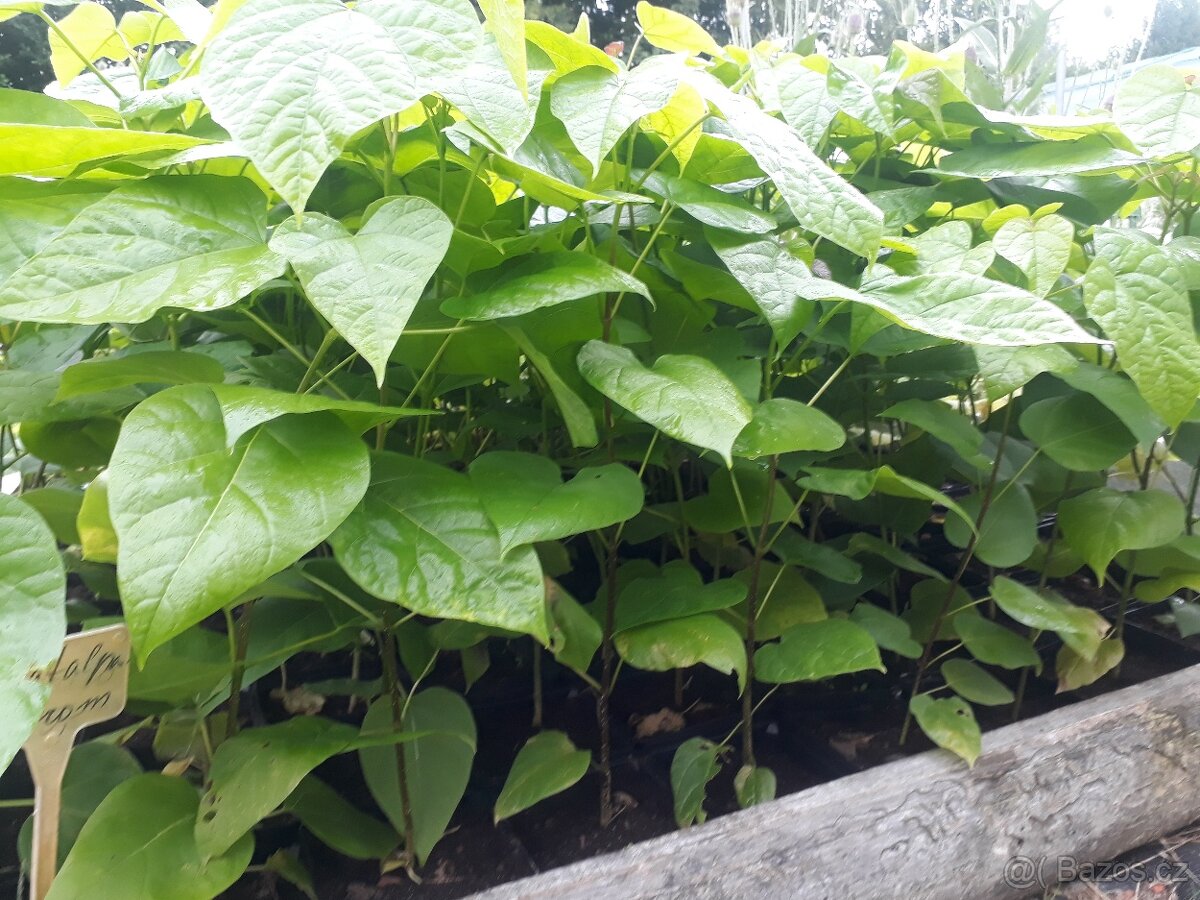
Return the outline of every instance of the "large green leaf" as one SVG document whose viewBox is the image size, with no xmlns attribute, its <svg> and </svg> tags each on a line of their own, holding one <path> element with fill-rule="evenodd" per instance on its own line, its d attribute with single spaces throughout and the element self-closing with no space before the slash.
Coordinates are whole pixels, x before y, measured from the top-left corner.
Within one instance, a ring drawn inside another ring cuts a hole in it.
<svg viewBox="0 0 1200 900">
<path fill-rule="evenodd" d="M 1081 173 L 1098 174 L 1129 169 L 1143 161 L 1140 156 L 1115 147 L 1103 136 L 1093 135 L 1073 140 L 977 146 L 955 152 L 943 157 L 933 171 L 942 174 L 981 179 L 1002 178 L 1016 176 L 1050 176 Z"/>
<path fill-rule="evenodd" d="M 1030 290 L 1038 296 L 1047 295 L 1066 268 L 1070 258 L 1074 237 L 1074 230 L 1069 220 L 1052 213 L 1040 218 L 1026 217 L 1012 218 L 1005 222 L 993 236 L 993 244 L 997 252 L 1023 271 Z"/>
<path fill-rule="evenodd" d="M 196 845 L 205 857 L 219 856 L 226 852 L 263 818 L 279 806 L 296 788 L 307 774 L 327 759 L 349 749 L 358 736 L 358 729 L 323 718 L 299 716 L 277 724 L 243 731 L 218 746 L 212 760 L 208 787 L 201 801 L 195 832 Z"/>
<path fill-rule="evenodd" d="M 87 896 L 103 900 L 127 900 L 134 896 L 152 897 L 156 900 L 206 900 L 219 895 L 243 874 L 249 864 L 254 845 L 253 837 L 247 834 L 222 856 L 206 859 L 195 842 L 193 831 L 200 801 L 196 789 L 185 780 L 158 774 L 146 774 L 129 779 L 109 793 L 82 830 L 63 867 L 52 884 L 47 900 L 67 900 Z"/>
<path fill-rule="evenodd" d="M 1041 662 L 1030 640 L 997 623 L 985 618 L 971 608 L 954 616 L 953 621 L 955 631 L 973 656 L 981 662 L 1009 669 L 1017 669 L 1029 666 L 1040 670 Z"/>
<path fill-rule="evenodd" d="M 593 66 L 578 69 L 558 79 L 551 91 L 550 106 L 555 116 L 562 122 L 576 147 L 592 167 L 593 173 L 599 169 L 600 163 L 630 126 L 641 118 L 663 108 L 670 100 L 677 86 L 678 74 L 669 57 L 649 58 L 632 70 L 616 72 Z"/>
<path fill-rule="evenodd" d="M 736 193 L 728 193 L 701 182 L 681 177 L 665 176 L 655 172 L 645 178 L 645 185 L 707 226 L 752 234 L 770 232 L 776 227 L 777 221 L 773 215 L 756 207 Z"/>
<path fill-rule="evenodd" d="M 79 363 L 63 371 L 55 399 L 61 401 L 72 397 L 141 384 L 174 385 L 196 383 L 220 383 L 224 378 L 224 370 L 217 360 L 203 354 L 184 351 L 160 350 L 115 357 L 104 357 Z"/>
<path fill-rule="evenodd" d="M 1137 440 L 1107 406 L 1088 394 L 1079 393 L 1040 400 L 1028 407 L 1020 416 L 1020 429 L 1052 460 L 1072 471 L 1104 471 L 1135 448 Z"/>
<path fill-rule="evenodd" d="M 966 462 L 978 468 L 985 468 L 991 461 L 982 452 L 983 434 L 968 417 L 957 412 L 944 402 L 923 400 L 912 398 L 893 405 L 884 410 L 880 415 L 889 418 L 895 418 L 908 423 L 932 435 L 950 447 Z"/>
<path fill-rule="evenodd" d="M 157 151 L 180 151 L 203 146 L 211 142 L 185 134 L 65 125 L 0 123 L 0 175 L 19 175 L 35 177 L 70 176 L 77 166 L 102 160 L 111 160 Z"/>
<path fill-rule="evenodd" d="M 63 182 L 37 181 L 20 178 L 5 178 L 0 184 L 0 249 L 0 284 L 66 226 L 83 209 L 100 198 L 108 190 L 108 186 L 80 180 Z"/>
<path fill-rule="evenodd" d="M 838 103 L 830 94 L 827 74 L 818 72 L 806 66 L 800 58 L 783 56 L 774 71 L 781 111 L 785 119 L 800 135 L 809 147 L 817 148 L 839 111 Z"/>
<path fill-rule="evenodd" d="M 715 57 L 721 53 L 720 47 L 709 33 L 698 23 L 684 14 L 640 0 L 636 7 L 637 22 L 648 43 L 655 47 L 672 53 L 707 54 Z"/>
<path fill-rule="evenodd" d="M 703 357 L 686 355 L 664 355 L 649 368 L 643 366 L 630 349 L 595 340 L 584 345 L 577 356 L 580 372 L 588 383 L 618 404 L 671 437 L 717 452 L 728 464 L 732 464 L 732 447 L 738 436 L 752 418 L 752 409 L 737 388 L 715 364 Z"/>
<path fill-rule="evenodd" d="M 17 320 L 95 324 L 110 322 L 142 322 L 165 306 L 205 311 L 227 306 L 283 272 L 283 260 L 266 246 L 266 198 L 250 180 L 200 175 L 187 177 L 173 176 L 133 182 L 118 188 L 86 208 L 10 277 L 0 290 L 0 315 Z"/>
<path fill-rule="evenodd" d="M 410 696 L 402 721 L 403 731 L 422 735 L 401 745 L 365 747 L 359 751 L 364 776 L 372 795 L 398 832 L 405 833 L 405 823 L 396 754 L 403 753 L 415 846 L 411 848 L 422 865 L 443 835 L 466 789 L 476 750 L 476 728 L 469 706 L 461 696 L 445 688 L 433 687 Z M 364 720 L 364 730 L 387 731 L 393 728 L 392 699 L 385 697 L 372 703 Z"/>
<path fill-rule="evenodd" d="M 432 203 L 417 196 L 388 199 L 370 208 L 363 226 L 353 236 L 340 222 L 317 213 L 289 220 L 277 228 L 269 245 L 287 259 L 299 277 L 310 302 L 373 368 L 379 385 L 383 383 L 387 362 L 424 288 L 445 255 L 453 229 L 450 220 Z"/>
<path fill-rule="evenodd" d="M 732 579 L 721 579 L 705 584 L 699 572 L 684 560 L 675 560 L 668 563 L 655 573 L 636 577 L 624 584 L 618 595 L 614 629 L 619 632 L 651 623 L 727 609 L 736 605 L 746 598 L 745 584 Z"/>
<path fill-rule="evenodd" d="M 354 134 L 388 115 L 404 110 L 429 92 L 442 92 L 486 130 L 505 114 L 509 121 L 526 116 L 522 97 L 501 59 L 494 40 L 486 40 L 476 13 L 467 0 L 369 0 L 349 8 L 337 0 L 253 0 L 238 9 L 207 50 L 201 71 L 203 96 L 215 118 L 247 152 L 256 167 L 296 213 L 302 211 L 316 182 Z"/>
<path fill-rule="evenodd" d="M 736 139 L 751 155 L 775 185 L 800 226 L 861 256 L 873 258 L 878 249 L 883 232 L 883 213 L 813 153 L 796 132 L 785 123 L 769 115 L 750 99 L 734 93 L 711 77 L 692 73 L 692 82 L 703 95 L 720 109 Z"/>
<path fill-rule="evenodd" d="M 853 500 L 862 500 L 876 492 L 889 496 L 911 499 L 924 499 L 944 506 L 965 523 L 969 529 L 974 530 L 975 518 L 964 510 L 960 505 L 941 492 L 917 480 L 900 474 L 887 464 L 874 470 L 840 469 L 806 466 L 806 473 L 797 479 L 798 486 L 806 489 L 849 497 Z"/>
<path fill-rule="evenodd" d="M 470 477 L 489 516 L 499 531 L 503 553 L 518 545 L 554 540 L 588 531 L 593 531 L 630 519 L 642 510 L 643 486 L 631 468 L 618 464 L 581 468 L 566 484 L 554 460 L 534 454 L 499 450 L 479 457 L 470 465 Z"/>
<path fill-rule="evenodd" d="M 1113 102 L 1113 118 L 1125 134 L 1137 145 L 1148 153 L 1157 156 L 1168 156 L 1193 150 L 1200 144 L 1200 89 L 1183 69 L 1167 65 L 1153 65 L 1139 70 L 1120 83 Z"/>
<path fill-rule="evenodd" d="M 909 705 L 911 712 L 924 733 L 937 745 L 954 753 L 965 760 L 972 767 L 981 752 L 981 732 L 970 706 L 962 699 L 956 696 L 947 698 L 937 699 L 925 694 L 912 697 Z"/>
<path fill-rule="evenodd" d="M 530 807 L 541 801 L 574 785 L 586 774 L 591 758 L 590 751 L 577 749 L 566 734 L 560 731 L 545 731 L 531 737 L 520 750 L 507 777 L 495 806 L 494 819 L 498 822 Z"/>
<path fill-rule="evenodd" d="M 6 768 L 33 728 L 49 695 L 49 687 L 27 677 L 30 671 L 53 663 L 61 651 L 66 625 L 64 609 L 66 578 L 54 538 L 46 524 L 35 510 L 16 498 L 0 494 L 0 618 L 0 722 L 0 768 Z"/>
<path fill-rule="evenodd" d="M 864 287 L 862 293 L 868 302 L 903 326 L 931 335 L 965 343 L 1013 347 L 1061 343 L 1100 343 L 1099 339 L 1087 333 L 1066 313 L 1053 303 L 1014 286 L 966 273 L 940 273 L 904 278 L 888 278 Z"/>
<path fill-rule="evenodd" d="M 607 292 L 627 292 L 649 297 L 649 291 L 641 281 L 593 256 L 580 252 L 560 252 L 547 254 L 531 254 L 503 272 L 487 290 L 467 296 L 452 298 L 442 304 L 442 311 L 451 317 L 480 321 L 518 316 L 539 309 Z"/>
<path fill-rule="evenodd" d="M 839 675 L 871 669 L 884 671 L 877 644 L 866 629 L 846 619 L 825 619 L 798 625 L 783 634 L 779 642 L 764 645 L 755 653 L 755 677 L 761 681 L 775 684 L 824 680 Z"/>
<path fill-rule="evenodd" d="M 346 400 L 319 394 L 299 394 L 240 384 L 221 384 L 210 387 L 221 408 L 226 431 L 226 441 L 231 445 L 244 434 L 259 425 L 289 414 L 304 414 L 328 412 L 337 417 L 353 434 L 359 434 L 379 424 L 403 417 L 428 414 L 428 411 L 377 405 L 371 402 Z"/>
<path fill-rule="evenodd" d="M 1144 235 L 1130 231 L 1098 230 L 1096 234 L 1097 256 L 1086 275 L 1084 300 L 1089 312 L 1115 344 L 1120 363 L 1151 407 L 1173 428 L 1190 411 L 1200 393 L 1200 345 L 1195 332 L 1185 272 L 1163 248 Z"/>
<path fill-rule="evenodd" d="M 1098 488 L 1060 502 L 1058 519 L 1064 539 L 1070 547 L 1082 555 L 1102 585 L 1108 566 L 1116 555 L 1123 550 L 1149 549 L 1163 545 L 1180 535 L 1184 527 L 1185 512 L 1182 504 L 1175 496 L 1155 490 L 1127 492 Z"/>
<path fill-rule="evenodd" d="M 489 519 L 477 488 L 467 476 L 413 457 L 387 453 L 373 456 L 371 484 L 362 501 L 330 539 L 337 557 L 351 577 L 370 593 L 421 614 L 500 627 L 533 635 L 545 644 L 548 640 L 544 584 L 537 556 L 532 547 L 519 547 L 505 554 L 497 528 Z"/>
<path fill-rule="evenodd" d="M 124 609 L 138 655 L 143 661 L 155 647 L 234 600 L 272 575 L 286 568 L 326 538 L 352 510 L 368 486 L 367 448 L 334 417 L 319 412 L 307 417 L 281 417 L 250 430 L 230 446 L 220 403 L 210 387 L 184 386 L 166 390 L 141 403 L 125 420 L 110 467 L 109 504 L 119 541 L 118 570 Z"/>
<path fill-rule="evenodd" d="M 652 671 L 669 671 L 702 664 L 724 673 L 737 675 L 740 690 L 744 690 L 747 662 L 743 638 L 725 621 L 712 614 L 700 614 L 631 628 L 616 635 L 614 642 L 621 659 L 636 668 Z"/>
<path fill-rule="evenodd" d="M 720 768 L 719 759 L 721 746 L 709 740 L 694 736 L 681 744 L 673 757 L 670 772 L 670 778 L 674 800 L 674 812 L 677 825 L 682 828 L 705 822 L 707 814 L 703 807 L 708 782 L 718 774 Z"/>
</svg>

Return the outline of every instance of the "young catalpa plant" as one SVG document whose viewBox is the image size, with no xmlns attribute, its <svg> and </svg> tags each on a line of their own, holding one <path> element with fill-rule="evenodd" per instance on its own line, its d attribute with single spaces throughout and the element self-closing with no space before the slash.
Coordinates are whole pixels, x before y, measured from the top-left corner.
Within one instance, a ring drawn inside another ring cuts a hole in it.
<svg viewBox="0 0 1200 900">
<path fill-rule="evenodd" d="M 666 680 L 679 716 L 703 697 L 731 705 L 737 725 L 682 740 L 669 769 L 678 824 L 703 822 L 708 782 L 729 777 L 741 806 L 772 799 L 777 775 L 755 757 L 755 712 L 796 698 L 800 683 L 884 681 L 927 737 L 973 764 L 981 749 L 976 706 L 1012 708 L 1045 676 L 1070 692 L 1118 668 L 1132 604 L 1166 602 L 1181 632 L 1200 630 L 1195 476 L 1173 490 L 1161 473 L 1200 460 L 1200 355 L 1190 293 L 1200 288 L 1199 91 L 1191 74 L 1152 65 L 1121 85 L 1111 112 L 1076 118 L 1004 112 L 1021 63 L 977 57 L 971 36 L 936 54 L 899 41 L 886 58 L 824 56 L 811 43 L 723 46 L 691 19 L 640 3 L 640 39 L 622 59 L 590 46 L 586 17 L 572 34 L 526 19 L 520 3 L 453 0 L 268 0 L 154 3 L 117 21 L 99 4 L 0 3 L 0 14 L 43 17 L 56 81 L 45 93 L 0 90 L 0 474 L 0 684 L 0 765 L 8 766 L 41 714 L 45 690 L 26 676 L 56 659 L 66 627 L 124 621 L 133 639 L 129 718 L 115 741 L 83 743 L 67 772 L 61 868 L 50 897 L 216 897 L 256 863 L 304 885 L 310 877 L 291 850 L 255 853 L 256 826 L 284 815 L 339 853 L 417 871 L 432 858 L 468 789 L 489 719 L 475 687 L 516 696 L 534 715 L 491 793 L 498 822 L 594 776 L 602 825 L 623 810 L 614 783 L 614 698 Z M 565 680 L 595 702 L 594 730 L 556 718 L 545 686 Z M 355 753 L 375 809 L 352 805 L 328 761 Z"/>
</svg>

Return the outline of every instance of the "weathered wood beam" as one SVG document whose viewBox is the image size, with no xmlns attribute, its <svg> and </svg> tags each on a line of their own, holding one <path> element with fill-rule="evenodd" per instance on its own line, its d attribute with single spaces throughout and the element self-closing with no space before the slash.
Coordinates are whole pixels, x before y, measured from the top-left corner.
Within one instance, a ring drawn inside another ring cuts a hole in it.
<svg viewBox="0 0 1200 900">
<path fill-rule="evenodd" d="M 972 770 L 944 751 L 932 751 L 869 770 L 695 827 L 477 894 L 478 900 L 630 900 L 637 898 L 700 898 L 704 900 L 874 900 L 984 900 L 1042 895 L 1018 858 L 1031 860 L 1047 884 L 1056 881 L 1059 857 L 1101 862 L 1200 818 L 1200 666 L 1193 667 L 993 731 L 983 737 L 983 754 Z"/>
</svg>

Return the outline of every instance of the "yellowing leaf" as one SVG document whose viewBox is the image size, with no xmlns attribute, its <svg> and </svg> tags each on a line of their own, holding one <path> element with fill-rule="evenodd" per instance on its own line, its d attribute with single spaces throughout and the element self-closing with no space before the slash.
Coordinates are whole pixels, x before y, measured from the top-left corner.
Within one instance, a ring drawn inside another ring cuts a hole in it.
<svg viewBox="0 0 1200 900">
<path fill-rule="evenodd" d="M 91 63 L 102 57 L 120 61 L 128 57 L 128 51 L 117 35 L 117 25 L 112 13 L 105 7 L 95 2 L 83 2 L 57 23 L 57 29 L 49 30 L 50 60 L 52 69 L 59 84 L 64 86 L 68 84 Z"/>
<path fill-rule="evenodd" d="M 660 49 L 673 53 L 678 52 L 716 56 L 721 53 L 721 48 L 707 31 L 695 21 L 687 16 L 669 9 L 656 6 L 642 0 L 637 4 L 636 13 L 638 23 L 648 43 Z"/>
</svg>

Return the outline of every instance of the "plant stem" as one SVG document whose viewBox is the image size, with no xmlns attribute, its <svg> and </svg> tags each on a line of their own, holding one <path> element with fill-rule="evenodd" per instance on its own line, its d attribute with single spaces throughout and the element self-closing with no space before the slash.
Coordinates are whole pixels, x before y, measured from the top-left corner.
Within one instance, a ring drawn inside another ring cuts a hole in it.
<svg viewBox="0 0 1200 900">
<path fill-rule="evenodd" d="M 917 696 L 931 662 L 933 648 L 943 624 L 949 612 L 960 583 L 973 557 L 978 541 L 978 537 L 991 504 L 998 478 L 1012 415 L 1013 404 L 1011 396 L 1005 407 L 1004 419 L 998 440 L 996 452 L 987 486 L 981 500 L 980 509 L 971 535 L 955 573 L 948 585 L 946 594 L 940 609 L 932 624 L 930 635 L 925 644 L 916 672 L 910 698 Z M 901 745 L 905 743 L 912 721 L 911 707 L 907 709 L 899 740 Z"/>
<path fill-rule="evenodd" d="M 746 680 L 742 695 L 742 761 L 744 766 L 755 766 L 753 742 L 753 714 L 754 656 L 756 645 L 756 627 L 759 605 L 761 566 L 765 552 L 777 479 L 778 456 L 772 456 L 768 467 L 768 481 L 762 520 L 755 545 L 747 601 L 747 611 L 745 632 Z"/>
<path fill-rule="evenodd" d="M 605 561 L 606 605 L 603 629 L 601 652 L 602 667 L 600 689 L 597 693 L 596 711 L 600 736 L 600 763 L 601 777 L 600 824 L 606 828 L 616 816 L 613 800 L 613 785 L 611 759 L 611 725 L 609 711 L 609 703 L 615 679 L 614 667 L 615 651 L 613 640 L 617 594 L 616 574 L 618 559 L 615 544 L 608 546 Z"/>
<path fill-rule="evenodd" d="M 543 724 L 543 687 L 542 664 L 542 649 L 537 640 L 531 638 L 533 658 L 532 668 L 533 672 L 533 707 L 532 728 L 541 729 Z"/>
<path fill-rule="evenodd" d="M 397 731 L 403 730 L 404 711 L 407 698 L 399 679 L 397 663 L 398 646 L 390 624 L 378 635 L 383 675 L 383 686 L 390 700 L 393 726 Z M 394 746 L 402 810 L 406 856 L 406 868 L 411 875 L 415 875 L 415 830 L 413 820 L 409 787 L 402 743 L 397 742 Z"/>
<path fill-rule="evenodd" d="M 246 666 L 246 659 L 250 630 L 250 616 L 253 606 L 252 601 L 242 605 L 241 613 L 235 624 L 231 606 L 223 609 L 226 621 L 227 633 L 230 642 L 231 662 L 230 688 L 225 735 L 227 739 L 236 736 L 239 730 L 240 699 Z"/>
</svg>

